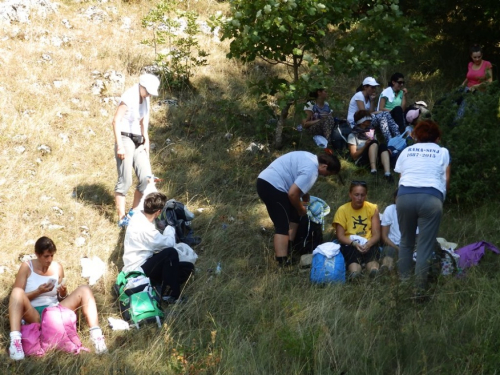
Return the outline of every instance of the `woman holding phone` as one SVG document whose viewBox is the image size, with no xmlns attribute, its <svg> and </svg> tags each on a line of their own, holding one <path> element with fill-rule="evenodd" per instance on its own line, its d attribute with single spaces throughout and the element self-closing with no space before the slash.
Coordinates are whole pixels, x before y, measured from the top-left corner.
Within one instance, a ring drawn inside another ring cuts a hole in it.
<svg viewBox="0 0 500 375">
<path fill-rule="evenodd" d="M 20 360 L 24 358 L 24 353 L 21 342 L 21 321 L 23 320 L 27 323 L 40 323 L 43 310 L 50 306 L 60 305 L 72 310 L 81 309 L 87 320 L 90 330 L 90 338 L 94 345 L 97 355 L 107 352 L 103 334 L 98 324 L 98 320 L 96 304 L 92 291 L 88 286 L 81 286 L 69 294 L 65 285 L 64 271 L 61 265 L 53 260 L 55 254 L 57 250 L 53 241 L 47 237 L 40 237 L 35 244 L 35 259 L 22 263 L 15 280 L 14 285 L 9 301 L 10 341 L 9 353 L 11 359 Z"/>
</svg>

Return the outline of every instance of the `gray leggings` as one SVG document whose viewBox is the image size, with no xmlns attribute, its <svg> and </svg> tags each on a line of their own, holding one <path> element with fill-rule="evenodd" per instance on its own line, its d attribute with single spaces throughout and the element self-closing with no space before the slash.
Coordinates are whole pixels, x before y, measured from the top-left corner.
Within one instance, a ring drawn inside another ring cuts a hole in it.
<svg viewBox="0 0 500 375">
<path fill-rule="evenodd" d="M 124 195 L 126 195 L 132 184 L 132 170 L 134 170 L 139 181 L 136 189 L 142 192 L 145 190 L 148 183 L 147 176 L 151 176 L 151 168 L 149 158 L 144 146 L 143 144 L 136 148 L 134 142 L 129 137 L 123 136 L 121 137 L 125 151 L 125 158 L 122 160 L 118 158 L 116 153 L 117 149 L 115 144 L 115 154 L 118 176 L 118 180 L 115 188 L 115 192 Z"/>
<path fill-rule="evenodd" d="M 396 204 L 399 226 L 401 234 L 401 239 L 398 265 L 401 279 L 404 280 L 409 278 L 412 266 L 413 251 L 415 244 L 417 225 L 419 229 L 419 234 L 417 246 L 417 259 L 415 268 L 416 284 L 417 288 L 424 289 L 427 287 L 427 282 L 431 256 L 435 248 L 436 238 L 438 233 L 441 220 L 443 203 L 439 198 L 429 194 L 405 194 L 407 195 L 398 196 Z"/>
</svg>

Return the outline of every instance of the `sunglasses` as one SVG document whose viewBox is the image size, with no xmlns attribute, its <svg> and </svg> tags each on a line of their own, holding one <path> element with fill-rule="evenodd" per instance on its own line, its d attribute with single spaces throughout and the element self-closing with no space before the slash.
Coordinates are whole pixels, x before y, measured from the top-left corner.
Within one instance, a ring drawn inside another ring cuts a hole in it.
<svg viewBox="0 0 500 375">
<path fill-rule="evenodd" d="M 355 180 L 351 181 L 351 186 L 360 186 L 367 187 L 367 183 L 364 181 L 360 181 Z"/>
<path fill-rule="evenodd" d="M 403 85 L 405 84 L 405 81 L 397 81 L 398 84 Z"/>
</svg>

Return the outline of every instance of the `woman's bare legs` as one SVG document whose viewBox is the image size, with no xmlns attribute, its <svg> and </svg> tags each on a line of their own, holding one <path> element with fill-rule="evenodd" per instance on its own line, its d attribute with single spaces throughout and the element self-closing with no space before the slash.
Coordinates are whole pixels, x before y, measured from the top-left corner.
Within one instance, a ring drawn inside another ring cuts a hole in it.
<svg viewBox="0 0 500 375">
<path fill-rule="evenodd" d="M 95 299 L 91 290 L 88 286 L 80 286 L 75 290 L 66 298 L 60 302 L 60 305 L 67 308 L 75 311 L 79 308 L 81 308 L 87 320 L 89 327 L 93 327 L 98 326 L 98 320 L 97 309 Z"/>
<path fill-rule="evenodd" d="M 21 325 L 21 320 L 24 319 L 28 323 L 40 323 L 40 316 L 38 312 L 31 304 L 25 292 L 22 288 L 16 287 L 12 290 L 9 301 L 9 315 L 10 327 L 11 331 L 20 331 Z"/>
</svg>

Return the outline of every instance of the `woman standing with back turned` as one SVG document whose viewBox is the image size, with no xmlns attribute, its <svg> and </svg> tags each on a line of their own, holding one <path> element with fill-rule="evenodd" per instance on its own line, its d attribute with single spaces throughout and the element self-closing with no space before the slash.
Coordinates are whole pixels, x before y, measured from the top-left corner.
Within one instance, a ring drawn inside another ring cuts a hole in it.
<svg viewBox="0 0 500 375">
<path fill-rule="evenodd" d="M 450 175 L 450 159 L 448 150 L 438 145 L 441 136 L 441 132 L 437 124 L 429 119 L 418 123 L 412 133 L 416 143 L 403 150 L 396 163 L 395 172 L 401 173 L 398 194 L 396 203 L 398 222 L 401 234 L 399 266 L 400 275 L 402 280 L 409 279 L 411 270 L 413 253 L 418 225 L 419 235 L 417 246 L 417 258 L 415 272 L 417 290 L 424 291 L 427 287 L 427 283 L 430 259 L 434 250 L 443 210 L 443 202 L 449 185 Z"/>
</svg>

